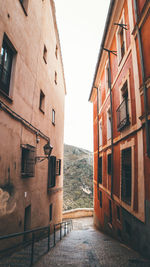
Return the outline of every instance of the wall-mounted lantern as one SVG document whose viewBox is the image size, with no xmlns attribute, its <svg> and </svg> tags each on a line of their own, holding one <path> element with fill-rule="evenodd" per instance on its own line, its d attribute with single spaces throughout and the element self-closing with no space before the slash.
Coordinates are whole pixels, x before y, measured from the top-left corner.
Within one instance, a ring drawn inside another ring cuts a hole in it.
<svg viewBox="0 0 150 267">
<path fill-rule="evenodd" d="M 40 162 L 46 159 L 49 159 L 50 156 L 53 148 L 50 144 L 49 140 L 47 143 L 48 144 L 45 144 L 43 148 L 45 156 L 37 156 L 35 159 L 36 162 Z"/>
</svg>

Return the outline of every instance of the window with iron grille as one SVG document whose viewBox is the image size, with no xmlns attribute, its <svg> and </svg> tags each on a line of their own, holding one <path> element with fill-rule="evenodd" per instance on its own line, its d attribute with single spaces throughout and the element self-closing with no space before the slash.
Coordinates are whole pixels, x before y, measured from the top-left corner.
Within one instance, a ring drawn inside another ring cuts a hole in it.
<svg viewBox="0 0 150 267">
<path fill-rule="evenodd" d="M 61 159 L 57 159 L 56 162 L 56 175 L 60 175 L 61 173 Z"/>
<path fill-rule="evenodd" d="M 21 168 L 21 174 L 23 178 L 32 177 L 34 177 L 35 173 L 35 147 L 32 146 L 28 144 L 24 145 L 21 145 L 22 151 Z"/>
<path fill-rule="evenodd" d="M 50 204 L 49 209 L 49 221 L 52 221 L 52 212 L 53 208 L 52 210 L 53 204 Z"/>
<path fill-rule="evenodd" d="M 107 172 L 110 176 L 111 174 L 111 154 L 108 154 L 107 157 Z"/>
<path fill-rule="evenodd" d="M 128 126 L 130 123 L 129 119 L 129 115 L 128 98 L 128 86 L 127 81 L 126 81 L 123 86 L 121 90 L 122 96 L 123 101 L 122 102 L 119 107 L 118 106 L 116 113 L 117 111 L 117 127 L 118 131 L 120 131 L 124 129 L 124 127 Z"/>
<path fill-rule="evenodd" d="M 2 45 L 0 55 L 0 88 L 5 94 L 9 95 L 9 91 L 11 75 L 13 59 L 15 54 L 16 54 L 16 51 L 6 35 L 4 34 L 3 42 Z"/>
<path fill-rule="evenodd" d="M 131 148 L 127 148 L 127 149 L 122 150 L 121 155 L 121 168 L 122 166 L 121 173 L 121 180 L 122 178 L 121 185 L 121 197 L 123 201 L 130 205 L 131 203 L 131 191 L 132 183 L 131 185 L 132 177 L 132 161 L 131 156 L 132 158 Z"/>
<path fill-rule="evenodd" d="M 48 188 L 55 187 L 56 183 L 56 158 L 55 156 L 51 156 L 49 159 L 48 164 Z"/>
<path fill-rule="evenodd" d="M 99 157 L 98 160 L 98 183 L 102 184 L 102 157 Z"/>
<path fill-rule="evenodd" d="M 125 22 L 124 11 L 121 19 L 119 22 L 120 26 L 119 24 L 118 27 L 116 34 L 117 32 L 116 36 L 117 46 L 117 50 L 118 64 L 120 64 L 124 56 L 126 51 L 125 38 L 126 38 L 125 33 L 125 29 L 120 25 L 125 24 Z"/>
</svg>

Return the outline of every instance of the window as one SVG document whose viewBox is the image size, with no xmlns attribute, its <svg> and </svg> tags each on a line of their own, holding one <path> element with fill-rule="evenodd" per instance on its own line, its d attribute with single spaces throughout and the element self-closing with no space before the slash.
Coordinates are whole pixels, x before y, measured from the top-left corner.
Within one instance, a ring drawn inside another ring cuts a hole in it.
<svg viewBox="0 0 150 267">
<path fill-rule="evenodd" d="M 32 146 L 28 144 L 20 146 L 22 147 L 22 152 L 21 169 L 21 173 L 22 177 L 34 177 L 35 171 L 35 147 Z"/>
<path fill-rule="evenodd" d="M 121 158 L 121 168 L 122 166 L 121 174 L 122 178 L 121 187 L 121 197 L 123 201 L 130 205 L 131 203 L 131 188 L 132 170 L 131 158 L 132 154 L 131 151 L 131 147 L 123 150 L 122 149 Z"/>
<path fill-rule="evenodd" d="M 99 124 L 99 146 L 102 146 L 102 121 L 100 121 Z"/>
<path fill-rule="evenodd" d="M 106 93 L 108 91 L 109 87 L 109 61 L 107 60 L 105 67 L 105 83 Z"/>
<path fill-rule="evenodd" d="M 102 103 L 101 90 L 101 83 L 100 83 L 98 91 L 99 95 L 98 94 L 99 102 L 99 110 L 101 107 Z"/>
<path fill-rule="evenodd" d="M 111 112 L 110 107 L 107 112 L 107 139 L 108 141 L 111 137 Z"/>
<path fill-rule="evenodd" d="M 48 188 L 54 187 L 56 182 L 56 158 L 55 156 L 51 156 L 48 163 Z"/>
<path fill-rule="evenodd" d="M 26 16 L 27 16 L 28 2 L 30 0 L 19 0 L 19 1 Z"/>
<path fill-rule="evenodd" d="M 100 206 L 102 209 L 102 191 L 99 191 L 99 195 L 100 194 L 99 196 Z"/>
<path fill-rule="evenodd" d="M 117 52 L 118 60 L 118 64 L 120 64 L 120 63 L 123 58 L 125 54 L 126 49 L 125 34 L 125 29 L 122 28 L 124 27 L 118 26 L 118 29 L 116 34 L 117 44 Z M 125 24 L 124 13 L 119 23 L 120 24 Z"/>
<path fill-rule="evenodd" d="M 126 81 L 121 89 L 122 98 L 123 100 L 119 107 L 118 106 L 116 113 L 117 111 L 117 127 L 118 131 L 120 131 L 124 129 L 124 127 L 129 125 L 130 124 L 129 117 L 129 110 L 128 101 L 129 103 L 128 98 L 128 85 L 127 81 Z"/>
<path fill-rule="evenodd" d="M 56 44 L 55 55 L 58 60 L 58 46 Z"/>
<path fill-rule="evenodd" d="M 45 104 L 45 96 L 42 90 L 40 90 L 40 97 L 39 108 L 44 114 Z"/>
<path fill-rule="evenodd" d="M 47 49 L 45 45 L 44 44 L 43 57 L 45 64 L 47 64 Z"/>
<path fill-rule="evenodd" d="M 56 175 L 60 175 L 61 173 L 61 159 L 57 159 L 56 162 Z"/>
<path fill-rule="evenodd" d="M 55 111 L 56 110 L 52 109 L 52 124 L 55 125 Z"/>
<path fill-rule="evenodd" d="M 113 155 L 109 154 L 107 156 L 107 172 L 110 176 L 111 174 L 111 156 Z"/>
<path fill-rule="evenodd" d="M 53 205 L 51 204 L 50 203 L 49 210 L 49 221 L 52 221 L 52 209 Z"/>
<path fill-rule="evenodd" d="M 16 51 L 11 43 L 5 34 L 4 33 L 4 37 L 0 54 L 0 88 L 5 94 L 9 95 L 10 87 L 10 83 L 12 67 L 13 60 L 14 56 L 16 53 Z"/>
<path fill-rule="evenodd" d="M 55 84 L 57 84 L 57 72 L 55 70 Z"/>
<path fill-rule="evenodd" d="M 102 184 L 102 157 L 101 157 L 99 158 L 98 159 L 98 183 Z"/>
</svg>

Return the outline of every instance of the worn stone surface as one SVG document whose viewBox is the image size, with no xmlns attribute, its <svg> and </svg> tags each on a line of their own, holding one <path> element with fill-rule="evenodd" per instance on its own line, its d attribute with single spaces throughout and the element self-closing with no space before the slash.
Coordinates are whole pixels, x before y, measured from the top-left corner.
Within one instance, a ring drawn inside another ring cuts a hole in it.
<svg viewBox="0 0 150 267">
<path fill-rule="evenodd" d="M 71 266 L 90 267 L 119 267 L 117 266 L 126 267 L 132 267 L 137 266 L 142 267 L 146 267 L 150 266 L 150 261 L 144 259 L 137 253 L 124 245 L 102 233 L 95 229 L 94 229 L 93 225 L 92 218 L 83 218 L 81 219 L 77 219 L 73 221 L 74 230 L 66 237 L 60 242 L 46 255 L 41 258 L 39 262 L 34 265 L 37 267 L 46 266 L 63 266 L 67 267 Z"/>
</svg>

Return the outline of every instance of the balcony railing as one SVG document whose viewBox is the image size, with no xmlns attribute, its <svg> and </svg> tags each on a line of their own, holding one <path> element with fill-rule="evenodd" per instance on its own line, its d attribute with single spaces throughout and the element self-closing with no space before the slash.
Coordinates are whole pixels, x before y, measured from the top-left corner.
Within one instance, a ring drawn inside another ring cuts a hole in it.
<svg viewBox="0 0 150 267">
<path fill-rule="evenodd" d="M 128 99 L 125 98 L 117 109 L 116 111 L 117 113 L 117 130 L 120 131 L 125 127 L 130 124 L 129 120 L 128 105 Z"/>
</svg>

